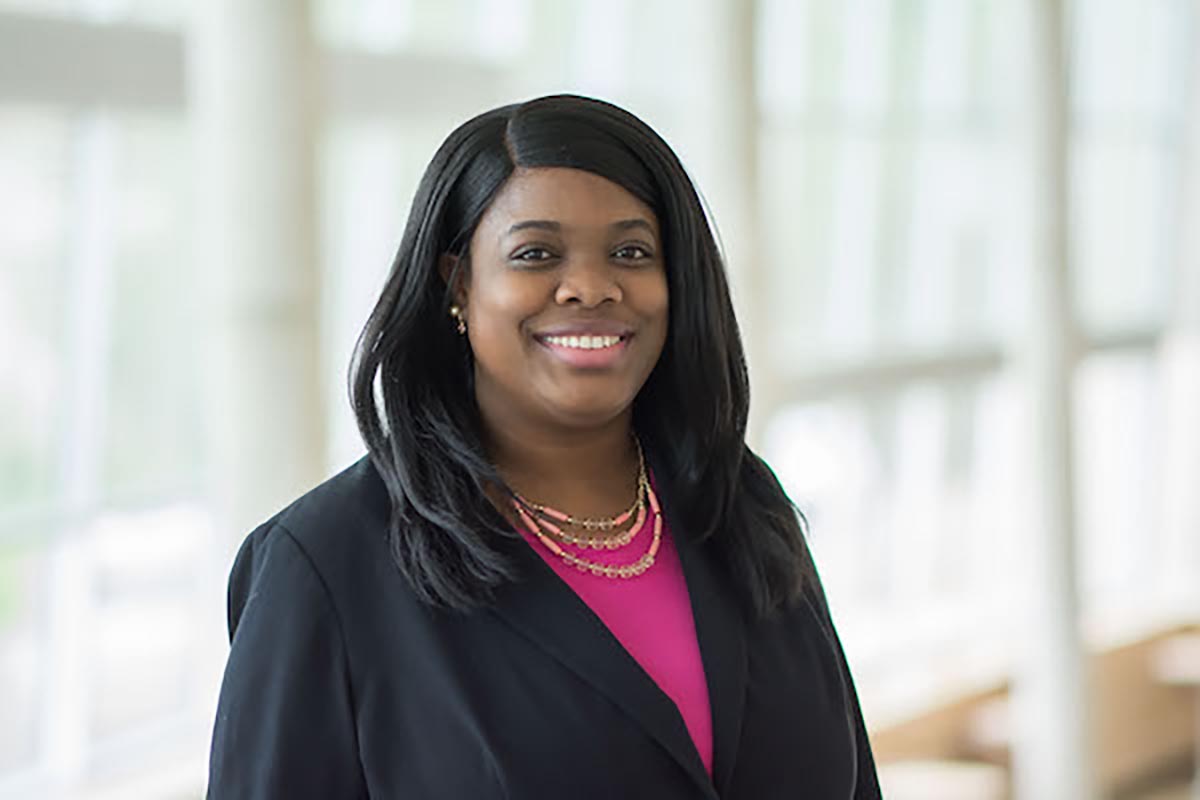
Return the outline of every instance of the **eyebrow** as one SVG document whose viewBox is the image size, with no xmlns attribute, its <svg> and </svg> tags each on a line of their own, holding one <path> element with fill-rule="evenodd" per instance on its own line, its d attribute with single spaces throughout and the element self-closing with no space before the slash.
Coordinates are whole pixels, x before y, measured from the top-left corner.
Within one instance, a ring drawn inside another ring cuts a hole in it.
<svg viewBox="0 0 1200 800">
<path fill-rule="evenodd" d="M 557 222 L 549 220 L 527 220 L 516 223 L 509 228 L 505 235 L 507 236 L 522 230 L 535 228 L 556 231 L 561 230 L 561 224 Z"/>
<path fill-rule="evenodd" d="M 526 229 L 539 229 L 557 232 L 561 231 L 563 226 L 558 222 L 551 220 L 540 220 L 536 219 L 518 222 L 511 226 L 505 234 L 507 236 Z M 628 230 L 636 228 L 641 228 L 652 234 L 654 233 L 653 226 L 645 219 L 640 217 L 627 219 L 612 223 L 609 227 L 614 230 Z"/>
</svg>

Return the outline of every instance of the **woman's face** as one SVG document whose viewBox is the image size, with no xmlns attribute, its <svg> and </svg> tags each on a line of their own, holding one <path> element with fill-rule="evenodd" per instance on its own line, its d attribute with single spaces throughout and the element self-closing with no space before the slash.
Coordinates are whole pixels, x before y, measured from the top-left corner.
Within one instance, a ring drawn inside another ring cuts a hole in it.
<svg viewBox="0 0 1200 800">
<path fill-rule="evenodd" d="M 627 411 L 660 357 L 668 328 L 668 294 L 659 224 L 651 209 L 617 184 L 589 172 L 567 168 L 518 169 L 503 186 L 475 230 L 470 243 L 469 271 L 458 293 L 475 359 L 476 397 L 485 418 L 494 423 L 575 427 L 601 426 Z"/>
</svg>

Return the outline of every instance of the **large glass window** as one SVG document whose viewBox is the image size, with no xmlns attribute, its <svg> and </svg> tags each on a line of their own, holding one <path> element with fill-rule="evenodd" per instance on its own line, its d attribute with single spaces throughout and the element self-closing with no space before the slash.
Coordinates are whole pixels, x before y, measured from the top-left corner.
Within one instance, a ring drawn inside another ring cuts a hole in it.
<svg viewBox="0 0 1200 800">
<path fill-rule="evenodd" d="M 915 643 L 880 636 L 886 618 L 940 620 L 936 640 L 966 646 L 971 637 L 1000 635 L 1013 615 L 1004 613 L 1004 595 L 1021 587 L 1029 569 L 1023 551 L 1031 449 L 1019 361 L 1034 233 L 1028 169 L 1030 110 L 1010 76 L 1022 75 L 1024 22 L 1008 4 L 987 2 L 780 2 L 761 3 L 760 52 L 766 265 L 771 272 L 772 356 L 785 390 L 766 437 L 766 451 L 810 522 L 813 544 L 835 603 L 847 617 L 848 647 L 891 662 Z M 1085 354 L 1074 385 L 1078 524 L 1086 605 L 1093 610 L 1133 603 L 1151 609 L 1158 600 L 1134 588 L 1168 567 L 1158 539 L 1162 498 L 1155 493 L 1163 436 L 1156 340 L 1167 323 L 1176 263 L 1189 52 L 1184 38 L 1196 21 L 1188 4 L 1162 0 L 1151 3 L 1076 3 L 1072 16 L 1071 233 L 1074 301 L 1085 336 Z"/>
<path fill-rule="evenodd" d="M 1026 19 L 1006 0 L 757 0 L 753 133 L 759 164 L 741 164 L 719 136 L 727 111 L 712 102 L 715 57 L 726 44 L 710 3 L 591 0 L 317 0 L 310 22 L 325 65 L 343 57 L 421 72 L 394 76 L 403 93 L 428 83 L 439 109 L 396 103 L 391 80 L 363 83 L 380 106 L 324 104 L 316 122 L 322 346 L 330 473 L 363 452 L 345 397 L 349 353 L 392 261 L 420 174 L 440 140 L 483 98 L 498 103 L 556 90 L 599 94 L 632 108 L 667 136 L 718 213 L 741 177 L 759 194 L 749 233 L 718 215 L 726 240 L 755 236 L 756 264 L 731 263 L 761 294 L 736 296 L 740 311 L 764 327 L 766 348 L 751 365 L 766 412 L 760 447 L 807 518 L 814 550 L 868 709 L 891 709 L 949 690 L 944 678 L 996 674 L 1009 658 L 1013 597 L 1029 580 L 1030 428 L 1019 348 L 1029 314 L 1027 285 L 1039 220 L 1033 219 Z M 8 75 L 0 92 L 0 593 L 0 795 L 43 796 L 52 788 L 113 785 L 139 775 L 142 797 L 199 790 L 223 655 L 223 585 L 237 533 L 214 529 L 211 429 L 202 361 L 210 314 L 194 233 L 193 123 L 185 103 L 118 91 L 101 108 L 61 86 Z M 1088 608 L 1153 614 L 1159 574 L 1183 571 L 1200 583 L 1200 564 L 1170 564 L 1160 484 L 1190 485 L 1164 457 L 1169 386 L 1155 346 L 1170 323 L 1181 258 L 1183 150 L 1193 117 L 1186 76 L 1195 75 L 1197 12 L 1188 0 L 1075 0 L 1070 17 L 1073 92 L 1070 135 L 1072 294 L 1083 332 L 1072 406 L 1082 581 Z M 72 47 L 130 28 L 157 28 L 154 39 L 184 60 L 195 5 L 179 0 L 0 0 L 0 27 L 47 20 L 48 59 L 69 65 Z M 163 51 L 128 56 L 161 65 Z"/>
</svg>

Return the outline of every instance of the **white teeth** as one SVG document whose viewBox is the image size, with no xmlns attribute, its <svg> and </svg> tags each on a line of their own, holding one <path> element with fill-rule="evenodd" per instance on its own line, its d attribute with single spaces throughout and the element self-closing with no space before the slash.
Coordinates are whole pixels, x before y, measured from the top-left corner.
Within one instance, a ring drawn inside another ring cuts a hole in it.
<svg viewBox="0 0 1200 800">
<path fill-rule="evenodd" d="M 588 336 L 546 336 L 546 341 L 557 346 L 579 349 L 601 349 L 614 346 L 622 340 L 620 336 Z"/>
</svg>

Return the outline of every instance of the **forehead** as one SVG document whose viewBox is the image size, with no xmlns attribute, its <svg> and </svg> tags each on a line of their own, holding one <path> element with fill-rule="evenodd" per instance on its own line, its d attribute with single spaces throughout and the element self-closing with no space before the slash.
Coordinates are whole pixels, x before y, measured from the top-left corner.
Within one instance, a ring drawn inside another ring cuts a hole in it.
<svg viewBox="0 0 1200 800">
<path fill-rule="evenodd" d="M 573 168 L 518 168 L 500 190 L 480 222 L 480 227 L 505 228 L 518 221 L 535 219 L 559 222 L 564 228 L 604 226 L 618 220 L 645 218 L 657 229 L 657 220 L 651 209 L 632 194 L 614 182 L 593 173 Z"/>
</svg>

